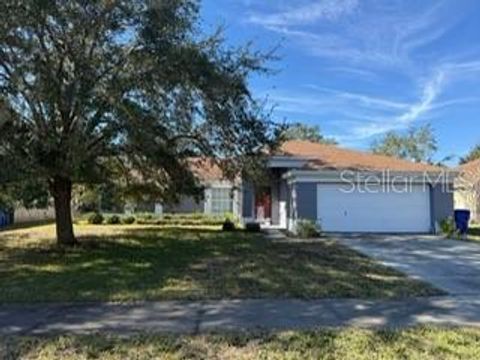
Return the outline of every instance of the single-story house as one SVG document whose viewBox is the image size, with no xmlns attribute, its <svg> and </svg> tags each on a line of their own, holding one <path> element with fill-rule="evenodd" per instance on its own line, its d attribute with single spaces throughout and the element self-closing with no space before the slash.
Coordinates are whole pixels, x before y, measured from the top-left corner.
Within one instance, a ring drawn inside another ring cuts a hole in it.
<svg viewBox="0 0 480 360">
<path fill-rule="evenodd" d="M 426 164 L 412 162 L 391 157 L 344 149 L 335 146 L 303 141 L 289 141 L 284 143 L 278 151 L 269 158 L 267 169 L 269 180 L 261 186 L 244 178 L 232 183 L 224 179 L 219 168 L 208 161 L 195 163 L 194 170 L 205 186 L 205 199 L 199 203 L 187 198 L 176 206 L 162 210 L 177 212 L 234 213 L 244 222 L 258 222 L 265 226 L 287 229 L 294 231 L 299 220 L 306 219 L 316 222 L 325 232 L 362 232 L 435 233 L 441 220 L 454 214 L 453 185 L 455 175 L 442 168 Z M 156 207 L 162 211 L 161 204 Z"/>
<path fill-rule="evenodd" d="M 480 222 L 480 159 L 478 159 L 462 165 L 457 169 L 459 175 L 455 181 L 455 194 L 454 198 L 455 202 L 455 208 L 460 209 L 467 209 L 471 211 L 471 218 L 473 221 Z"/>
</svg>

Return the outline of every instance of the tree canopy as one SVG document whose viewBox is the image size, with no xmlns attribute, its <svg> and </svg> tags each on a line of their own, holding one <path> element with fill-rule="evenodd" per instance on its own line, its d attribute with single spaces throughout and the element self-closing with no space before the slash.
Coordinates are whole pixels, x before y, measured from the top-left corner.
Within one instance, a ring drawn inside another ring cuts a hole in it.
<svg viewBox="0 0 480 360">
<path fill-rule="evenodd" d="M 438 149 L 435 135 L 431 126 L 427 125 L 416 128 L 410 128 L 406 133 L 394 132 L 395 131 L 389 132 L 379 140 L 373 142 L 371 148 L 374 153 L 401 158 L 416 162 L 432 162 L 432 158 Z"/>
<path fill-rule="evenodd" d="M 330 144 L 334 145 L 338 143 L 334 139 L 325 137 L 322 133 L 320 127 L 317 125 L 313 125 L 313 126 L 302 123 L 297 122 L 287 126 L 282 135 L 284 140 L 305 140 L 325 144 Z"/>
<path fill-rule="evenodd" d="M 463 164 L 479 159 L 480 159 L 480 143 L 470 150 L 468 154 L 460 159 L 460 163 Z"/>
<path fill-rule="evenodd" d="M 155 190 L 157 197 L 168 199 L 198 192 L 199 185 L 188 167 L 188 158 L 200 156 L 223 160 L 219 163 L 230 177 L 242 170 L 244 164 L 258 158 L 265 148 L 275 145 L 276 130 L 248 88 L 248 79 L 251 72 L 267 73 L 265 63 L 271 57 L 251 50 L 249 46 L 234 48 L 227 47 L 220 31 L 210 35 L 203 34 L 199 27 L 199 4 L 193 0 L 101 0 L 97 1 L 25 0 L 5 0 L 0 3 L 0 164 L 11 164 L 0 179 L 2 184 L 20 183 L 26 179 L 34 180 L 50 192 L 55 203 L 58 244 L 68 245 L 75 244 L 71 215 L 72 184 L 98 184 L 113 178 L 128 184 L 140 183 L 146 189 Z"/>
</svg>

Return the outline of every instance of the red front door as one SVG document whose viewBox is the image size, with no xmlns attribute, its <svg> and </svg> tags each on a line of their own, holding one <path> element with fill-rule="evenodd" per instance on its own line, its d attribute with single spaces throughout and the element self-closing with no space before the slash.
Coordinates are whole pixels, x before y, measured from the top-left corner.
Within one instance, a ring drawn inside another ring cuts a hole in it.
<svg viewBox="0 0 480 360">
<path fill-rule="evenodd" d="M 271 197 L 270 190 L 271 189 L 268 188 L 257 191 L 255 198 L 255 215 L 257 219 L 262 220 L 271 218 Z"/>
</svg>

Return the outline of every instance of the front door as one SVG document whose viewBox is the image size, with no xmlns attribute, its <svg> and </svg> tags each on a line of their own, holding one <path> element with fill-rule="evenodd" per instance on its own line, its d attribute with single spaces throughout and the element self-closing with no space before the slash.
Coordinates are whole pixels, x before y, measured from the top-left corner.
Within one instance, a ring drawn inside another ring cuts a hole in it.
<svg viewBox="0 0 480 360">
<path fill-rule="evenodd" d="M 270 188 L 263 188 L 257 190 L 255 198 L 255 216 L 257 220 L 263 221 L 271 219 L 271 192 Z"/>
</svg>

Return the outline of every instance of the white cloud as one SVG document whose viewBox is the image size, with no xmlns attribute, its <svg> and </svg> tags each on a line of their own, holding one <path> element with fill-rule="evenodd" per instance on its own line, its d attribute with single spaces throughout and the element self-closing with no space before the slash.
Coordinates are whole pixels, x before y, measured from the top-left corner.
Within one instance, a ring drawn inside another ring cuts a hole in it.
<svg viewBox="0 0 480 360">
<path fill-rule="evenodd" d="M 378 81 L 379 79 L 378 75 L 371 71 L 364 69 L 348 66 L 333 66 L 326 68 L 327 71 L 339 74 L 343 74 L 347 76 L 353 76 L 358 79 L 362 78 L 369 81 Z"/>
<path fill-rule="evenodd" d="M 355 127 L 352 128 L 344 138 L 345 139 L 365 139 L 388 132 L 388 131 L 404 129 L 408 127 L 431 110 L 434 102 L 441 92 L 444 84 L 445 74 L 443 71 L 437 71 L 432 78 L 425 82 L 422 88 L 421 95 L 419 100 L 407 106 L 404 111 L 390 118 L 386 117 L 380 121 L 372 121 L 372 119 L 366 118 L 364 122 Z"/>
<path fill-rule="evenodd" d="M 391 110 L 392 109 L 404 109 L 408 107 L 408 103 L 396 101 L 384 98 L 378 97 L 346 91 L 337 90 L 318 86 L 313 84 L 309 84 L 305 86 L 323 93 L 335 95 L 337 98 L 354 102 L 361 106 L 368 108 L 375 109 Z"/>
<path fill-rule="evenodd" d="M 249 17 L 249 21 L 284 36 L 291 41 L 292 46 L 299 46 L 312 55 L 328 59 L 345 60 L 356 65 L 368 66 L 399 67 L 408 69 L 411 65 L 412 55 L 416 50 L 441 38 L 458 20 L 460 14 L 452 13 L 443 1 L 415 5 L 413 14 L 402 2 L 385 4 L 382 2 L 333 0 L 317 2 L 286 11 L 271 14 L 263 13 L 255 13 Z M 326 23 L 323 19 L 342 20 L 348 15 L 352 15 L 347 20 L 340 23 Z"/>
<path fill-rule="evenodd" d="M 408 102 L 364 94 L 321 87 L 313 84 L 303 86 L 310 92 L 294 93 L 277 93 L 271 97 L 271 100 L 278 104 L 277 110 L 290 113 L 301 118 L 302 114 L 313 117 L 318 116 L 330 119 L 330 127 L 336 127 L 339 132 L 331 135 L 344 145 L 358 145 L 371 138 L 393 130 L 403 130 L 421 120 L 433 119 L 434 112 L 437 112 L 436 117 L 442 111 L 451 106 L 479 101 L 479 97 L 472 96 L 441 99 L 448 86 L 466 76 L 470 77 L 474 74 L 480 75 L 480 62 L 471 62 L 467 63 L 450 63 L 442 65 L 433 71 L 430 77 L 420 82 L 417 101 Z"/>
<path fill-rule="evenodd" d="M 362 140 L 394 130 L 401 130 L 407 128 L 413 124 L 418 120 L 427 117 L 434 110 L 438 111 L 454 105 L 476 102 L 480 98 L 472 96 L 461 98 L 448 99 L 443 101 L 437 101 L 449 83 L 457 81 L 463 77 L 480 74 L 480 62 L 468 62 L 466 63 L 450 63 L 439 66 L 430 78 L 422 84 L 420 97 L 418 101 L 412 103 L 402 112 L 392 117 L 380 120 L 367 117 L 360 123 L 355 126 L 343 136 L 339 136 L 345 141 Z"/>
<path fill-rule="evenodd" d="M 465 84 L 480 79 L 480 61 L 467 59 L 478 59 L 479 49 L 473 45 L 459 52 L 449 45 L 448 52 L 449 59 L 442 57 L 442 47 L 437 46 L 446 35 L 451 35 L 465 15 L 468 8 L 460 6 L 454 1 L 443 1 L 411 3 L 399 0 L 386 2 L 373 0 L 351 1 L 314 1 L 310 4 L 269 12 L 256 12 L 247 20 L 285 38 L 287 46 L 304 51 L 317 58 L 323 76 L 328 76 L 327 80 L 313 78 L 305 91 L 293 93 L 290 89 L 278 93 L 271 99 L 278 104 L 278 110 L 297 116 L 294 120 L 301 120 L 302 114 L 311 121 L 318 115 L 319 120 L 326 119 L 327 128 L 338 130 L 337 139 L 343 143 L 364 143 L 373 137 L 391 130 L 402 130 L 418 122 L 435 119 L 450 107 L 478 101 L 477 93 L 458 92 L 453 83 L 461 82 Z M 347 76 L 356 81 L 352 91 L 348 88 Z M 375 81 L 360 83 L 368 92 L 359 86 L 359 79 Z"/>
<path fill-rule="evenodd" d="M 310 3 L 310 4 L 298 7 L 293 7 L 287 10 L 271 14 L 254 14 L 249 17 L 250 22 L 260 24 L 264 26 L 288 26 L 309 24 L 321 19 L 324 19 L 333 21 L 338 19 L 339 17 L 350 14 L 358 7 L 358 0 L 322 0 Z"/>
</svg>

